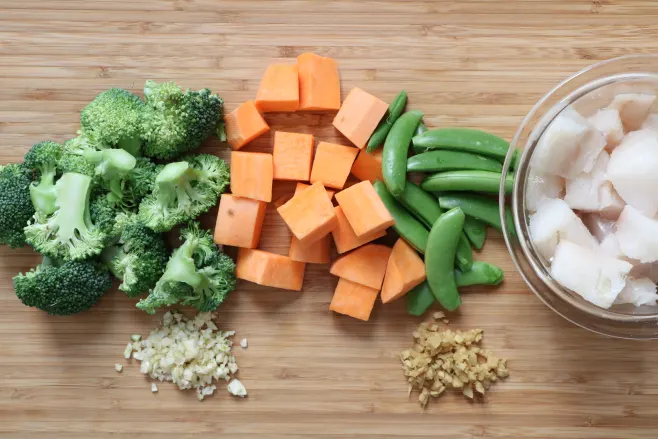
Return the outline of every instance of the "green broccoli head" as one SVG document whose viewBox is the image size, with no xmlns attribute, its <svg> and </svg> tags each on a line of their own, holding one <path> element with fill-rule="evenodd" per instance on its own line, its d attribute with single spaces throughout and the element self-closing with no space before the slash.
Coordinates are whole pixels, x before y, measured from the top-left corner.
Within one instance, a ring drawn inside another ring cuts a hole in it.
<svg viewBox="0 0 658 439">
<path fill-rule="evenodd" d="M 139 301 L 137 307 L 152 315 L 158 308 L 178 304 L 184 306 L 191 306 L 201 311 L 213 311 L 222 303 L 229 292 L 234 290 L 236 285 L 235 264 L 230 258 L 218 250 L 209 231 L 200 229 L 198 223 L 193 223 L 181 231 L 181 237 L 184 241 L 182 245 L 174 251 L 167 263 L 164 273 L 155 286 L 150 292 L 148 297 Z"/>
<path fill-rule="evenodd" d="M 224 193 L 230 182 L 230 173 L 229 166 L 223 160 L 216 156 L 209 154 L 198 154 L 184 157 L 182 160 L 188 162 L 192 168 L 197 171 L 199 179 L 205 183 L 210 185 L 219 194 Z"/>
<path fill-rule="evenodd" d="M 117 88 L 112 88 L 101 93 L 81 111 L 81 126 L 86 135 L 105 148 L 118 148 L 123 149 L 136 156 L 141 154 L 141 126 L 145 105 L 140 97 L 123 89 Z"/>
<path fill-rule="evenodd" d="M 153 191 L 157 174 L 161 171 L 164 166 L 155 164 L 146 157 L 138 157 L 134 170 L 128 175 L 127 182 L 133 199 L 138 202 Z"/>
<path fill-rule="evenodd" d="M 219 193 L 228 185 L 228 171 L 225 164 L 222 160 L 215 157 L 216 162 L 214 167 L 202 167 L 196 162 L 175 162 L 167 164 L 158 174 L 155 181 L 155 186 L 152 194 L 143 199 L 139 207 L 140 220 L 154 231 L 161 232 L 169 231 L 178 224 L 192 220 L 216 204 Z M 208 158 L 200 160 L 204 163 L 213 161 Z"/>
<path fill-rule="evenodd" d="M 58 168 L 58 163 L 62 156 L 63 150 L 61 145 L 52 141 L 43 141 L 32 146 L 24 158 L 24 166 L 34 172 L 37 179 L 30 186 L 30 193 L 31 199 L 36 211 L 40 212 L 47 215 L 51 214 L 56 210 L 55 205 L 55 188 L 54 183 Z"/>
<path fill-rule="evenodd" d="M 26 273 L 17 275 L 13 279 L 14 290 L 21 302 L 27 306 L 34 307 L 53 315 L 69 315 L 85 311 L 92 307 L 111 286 L 112 279 L 108 269 L 93 260 L 67 262 L 63 263 L 55 261 L 45 257 L 41 265 Z"/>
<path fill-rule="evenodd" d="M 99 145 L 95 144 L 89 137 L 82 133 L 79 133 L 78 137 L 69 140 L 64 143 L 63 153 L 59 161 L 58 166 L 62 173 L 78 173 L 92 177 L 96 177 L 96 166 L 85 159 L 85 155 L 86 151 L 96 151 L 100 149 Z"/>
<path fill-rule="evenodd" d="M 154 232 L 139 221 L 136 215 L 129 215 L 121 214 L 117 219 L 121 232 L 120 237 L 116 245 L 108 247 L 103 251 L 101 257 L 115 277 L 122 281 L 119 289 L 125 292 L 130 297 L 136 297 L 154 287 L 164 271 L 169 255 L 163 238 L 161 234 Z"/>
<path fill-rule="evenodd" d="M 32 181 L 32 171 L 19 164 L 9 164 L 0 168 L 0 244 L 9 246 L 13 248 L 23 247 L 25 244 L 25 235 L 23 230 L 35 213 L 35 210 L 31 198 L 30 189 Z"/>
<path fill-rule="evenodd" d="M 147 108 L 143 121 L 144 154 L 148 156 L 163 159 L 173 159 L 200 146 L 203 141 L 216 131 L 217 124 L 223 119 L 223 100 L 216 94 L 212 94 L 210 90 L 206 89 L 195 91 L 188 89 L 184 91 L 173 82 L 157 83 L 150 80 L 145 83 L 144 92 Z"/>
<path fill-rule="evenodd" d="M 37 213 L 34 218 L 24 229 L 27 243 L 41 253 L 50 257 L 67 261 L 85 259 L 100 253 L 106 241 L 107 237 L 105 233 L 91 222 L 89 205 L 91 192 L 92 181 L 91 177 L 74 173 L 64 173 L 55 185 L 56 200 L 55 204 L 57 209 L 52 215 L 41 215 Z"/>
</svg>

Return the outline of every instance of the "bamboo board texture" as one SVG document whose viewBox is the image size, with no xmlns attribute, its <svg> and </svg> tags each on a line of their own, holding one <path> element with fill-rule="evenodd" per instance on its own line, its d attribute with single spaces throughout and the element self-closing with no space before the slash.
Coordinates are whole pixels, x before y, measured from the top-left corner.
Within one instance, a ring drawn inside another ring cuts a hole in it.
<svg viewBox="0 0 658 439">
<path fill-rule="evenodd" d="M 148 332 L 159 320 L 134 309 L 134 301 L 113 290 L 90 313 L 58 319 L 20 305 L 12 290 L 10 277 L 35 265 L 38 259 L 32 251 L 0 248 L 0 437 L 41 439 L 118 437 L 135 438 L 185 438 L 189 437 L 274 438 L 655 438 L 658 434 L 658 355 L 654 344 L 605 339 L 577 328 L 552 313 L 531 294 L 512 265 L 500 236 L 492 232 L 480 257 L 504 267 L 507 281 L 495 291 L 474 288 L 464 294 L 462 311 L 451 316 L 451 328 L 483 327 L 487 347 L 508 358 L 512 375 L 506 382 L 494 386 L 483 402 L 470 402 L 452 393 L 422 409 L 409 397 L 396 354 L 411 343 L 411 332 L 421 319 L 406 315 L 403 301 L 376 307 L 370 322 L 364 323 L 330 313 L 328 307 L 337 279 L 328 274 L 328 266 L 308 266 L 303 293 L 272 290 L 243 282 L 219 312 L 219 325 L 249 339 L 249 349 L 236 348 L 241 378 L 250 392 L 246 400 L 234 399 L 222 389 L 200 404 L 192 392 L 181 392 L 166 383 L 155 396 L 135 363 L 127 364 L 122 375 L 114 371 L 130 334 Z M 64 141 L 79 129 L 79 110 L 99 92 L 113 86 L 139 90 L 146 79 L 173 80 L 188 88 L 208 87 L 222 95 L 229 111 L 255 95 L 260 77 L 269 61 L 292 62 L 298 54 L 308 50 L 338 59 L 344 94 L 356 85 L 388 101 L 402 88 L 410 94 L 410 107 L 422 110 L 429 126 L 479 127 L 510 139 L 526 113 L 545 92 L 568 75 L 596 61 L 625 54 L 655 52 L 658 47 L 658 3 L 638 0 L 392 1 L 115 0 L 0 1 L 0 162 L 17 162 L 32 143 L 47 139 Z M 345 142 L 331 126 L 332 116 L 313 114 L 267 115 L 273 129 L 308 132 L 323 140 Z M 287 254 L 290 235 L 273 210 L 268 211 L 261 248 Z M 269 150 L 271 139 L 268 134 L 245 150 Z M 276 184 L 275 197 L 293 192 L 292 184 Z M 206 152 L 221 151 L 216 139 L 203 147 Z M 212 212 L 204 222 L 213 225 Z"/>
</svg>

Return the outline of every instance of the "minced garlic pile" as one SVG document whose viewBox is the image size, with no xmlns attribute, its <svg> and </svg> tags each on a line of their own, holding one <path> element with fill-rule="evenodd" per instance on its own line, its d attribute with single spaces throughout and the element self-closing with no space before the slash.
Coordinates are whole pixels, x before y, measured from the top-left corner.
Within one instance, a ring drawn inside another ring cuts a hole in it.
<svg viewBox="0 0 658 439">
<path fill-rule="evenodd" d="M 507 360 L 496 357 L 493 353 L 478 346 L 483 337 L 483 330 L 475 329 L 464 332 L 458 330 L 455 332 L 441 327 L 435 322 L 423 322 L 413 334 L 415 342 L 412 347 L 401 352 L 400 356 L 405 374 L 409 383 L 409 392 L 415 389 L 420 391 L 419 402 L 424 408 L 431 397 L 438 397 L 448 388 L 461 389 L 464 395 L 470 398 L 474 398 L 474 391 L 483 395 L 493 382 L 508 377 Z M 434 319 L 440 319 L 445 316 L 440 312 L 434 314 Z"/>
<path fill-rule="evenodd" d="M 140 336 L 133 336 L 124 353 L 125 358 L 132 357 L 141 361 L 140 371 L 159 381 L 173 381 L 181 390 L 195 388 L 198 400 L 203 400 L 205 396 L 210 395 L 217 389 L 213 381 L 222 379 L 228 381 L 238 370 L 235 358 L 231 353 L 232 343 L 230 339 L 235 333 L 234 331 L 220 332 L 212 320 L 215 316 L 208 312 L 198 314 L 192 321 L 174 310 L 163 315 L 163 326 L 152 331 L 146 339 L 140 340 Z M 226 388 L 234 395 L 244 397 L 247 393 L 240 380 L 234 379 Z M 158 392 L 154 383 L 151 391 Z"/>
</svg>

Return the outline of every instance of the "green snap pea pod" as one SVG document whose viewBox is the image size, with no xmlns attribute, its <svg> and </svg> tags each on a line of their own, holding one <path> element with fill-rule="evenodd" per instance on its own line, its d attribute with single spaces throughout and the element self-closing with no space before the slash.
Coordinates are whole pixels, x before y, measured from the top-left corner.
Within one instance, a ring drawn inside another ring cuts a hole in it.
<svg viewBox="0 0 658 439">
<path fill-rule="evenodd" d="M 502 172 L 502 166 L 499 162 L 492 158 L 476 154 L 458 151 L 440 150 L 424 152 L 411 157 L 407 161 L 407 172 L 433 172 L 457 170 L 477 170 L 495 172 Z"/>
<path fill-rule="evenodd" d="M 459 239 L 456 251 L 455 258 L 455 264 L 459 269 L 463 271 L 467 271 L 471 269 L 473 262 L 473 258 L 471 245 L 466 235 L 462 232 Z"/>
<path fill-rule="evenodd" d="M 499 193 L 500 181 L 502 174 L 498 172 L 463 170 L 461 171 L 449 171 L 432 174 L 425 177 L 419 186 L 424 190 L 430 192 L 457 191 L 464 191 L 481 192 L 495 194 Z M 513 176 L 509 175 L 505 181 L 505 189 L 506 193 L 511 193 L 513 189 Z"/>
<path fill-rule="evenodd" d="M 428 131 L 428 129 L 427 127 L 422 120 L 419 123 L 414 135 L 418 135 L 423 134 L 423 133 Z"/>
<path fill-rule="evenodd" d="M 379 146 L 383 144 L 392 126 L 402 113 L 407 101 L 407 93 L 403 90 L 393 100 L 388 109 L 386 117 L 381 121 L 369 139 L 366 149 L 367 152 L 372 152 L 379 148 Z"/>
<path fill-rule="evenodd" d="M 427 281 L 435 297 L 444 308 L 451 311 L 457 309 L 461 303 L 461 301 L 455 280 L 454 269 L 456 252 L 462 231 L 465 215 L 459 208 L 454 208 L 442 215 L 434 224 L 429 235 L 425 259 Z"/>
<path fill-rule="evenodd" d="M 486 237 L 486 223 L 470 216 L 467 216 L 465 220 L 464 227 L 464 232 L 468 238 L 473 247 L 479 250 L 483 247 Z"/>
<path fill-rule="evenodd" d="M 423 190 L 412 182 L 407 180 L 403 194 L 398 200 L 409 212 L 417 218 L 430 230 L 435 221 L 445 212 L 441 208 L 437 199 Z M 469 270 L 473 262 L 472 255 L 472 249 L 467 237 L 464 233 L 459 242 L 457 250 L 456 261 L 457 266 L 463 270 Z"/>
<path fill-rule="evenodd" d="M 416 316 L 420 316 L 425 313 L 436 300 L 426 280 L 409 291 L 406 296 L 406 307 L 409 314 Z"/>
<path fill-rule="evenodd" d="M 521 152 L 519 149 L 515 149 L 512 158 L 510 166 L 512 170 L 516 170 L 518 167 L 521 156 Z"/>
<path fill-rule="evenodd" d="M 382 157 L 382 173 L 384 181 L 388 189 L 395 198 L 399 197 L 403 193 L 406 181 L 406 165 L 409 147 L 411 139 L 416 128 L 423 115 L 421 112 L 413 110 L 405 113 L 398 118 L 391 128 L 389 133 L 385 140 Z"/>
<path fill-rule="evenodd" d="M 455 270 L 454 274 L 456 285 L 460 287 L 475 285 L 497 285 L 503 280 L 504 276 L 503 270 L 496 266 L 482 261 L 474 261 L 470 271 Z"/>
<path fill-rule="evenodd" d="M 461 208 L 465 214 L 484 222 L 502 232 L 502 227 L 500 218 L 498 201 L 487 197 L 473 194 L 467 194 L 459 193 L 457 194 L 442 194 L 439 198 L 439 204 L 444 209 L 451 209 L 457 207 Z M 515 234 L 511 212 L 509 208 L 506 208 L 506 226 L 509 233 Z"/>
<path fill-rule="evenodd" d="M 444 212 L 441 208 L 438 201 L 435 197 L 423 190 L 417 185 L 410 181 L 407 181 L 403 193 L 398 200 L 408 211 L 418 219 L 429 229 L 440 216 Z"/>
<path fill-rule="evenodd" d="M 373 185 L 380 198 L 395 221 L 394 230 L 413 247 L 421 253 L 424 253 L 427 246 L 428 232 L 424 225 L 417 220 L 398 203 L 388 190 L 383 182 L 376 180 Z"/>
<path fill-rule="evenodd" d="M 475 153 L 493 157 L 500 161 L 504 161 L 506 155 L 509 148 L 509 143 L 502 138 L 480 130 L 464 128 L 441 128 L 430 130 L 413 138 L 413 145 L 414 151 L 418 153 L 433 149 L 441 149 L 456 150 Z"/>
</svg>

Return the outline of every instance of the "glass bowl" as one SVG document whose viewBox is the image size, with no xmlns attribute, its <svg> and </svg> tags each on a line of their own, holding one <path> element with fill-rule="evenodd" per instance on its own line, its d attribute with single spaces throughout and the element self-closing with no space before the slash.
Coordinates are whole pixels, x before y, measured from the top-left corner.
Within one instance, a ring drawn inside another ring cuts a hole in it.
<svg viewBox="0 0 658 439">
<path fill-rule="evenodd" d="M 513 139 L 503 169 L 502 183 L 515 161 L 515 181 L 512 194 L 506 195 L 501 183 L 500 197 L 501 219 L 505 225 L 504 205 L 510 207 L 516 236 L 503 228 L 505 241 L 514 263 L 531 290 L 549 307 L 570 322 L 597 333 L 613 337 L 632 339 L 658 339 L 658 307 L 652 306 L 637 307 L 626 305 L 603 309 L 588 302 L 556 282 L 549 273 L 549 268 L 534 246 L 530 238 L 525 196 L 530 158 L 539 139 L 550 122 L 567 106 L 571 106 L 587 117 L 610 102 L 615 94 L 632 92 L 658 95 L 658 55 L 634 55 L 612 59 L 595 64 L 567 78 L 542 97 L 525 118 Z M 513 157 L 516 149 L 521 151 L 520 157 Z"/>
</svg>

